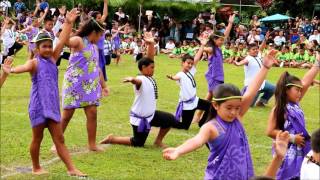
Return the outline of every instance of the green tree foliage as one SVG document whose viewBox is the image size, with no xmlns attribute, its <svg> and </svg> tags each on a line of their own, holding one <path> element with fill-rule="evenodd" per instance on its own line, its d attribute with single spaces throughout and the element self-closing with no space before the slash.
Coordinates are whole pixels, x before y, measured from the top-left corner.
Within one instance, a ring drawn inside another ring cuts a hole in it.
<svg viewBox="0 0 320 180">
<path fill-rule="evenodd" d="M 267 11 L 268 14 L 273 14 L 277 13 L 286 14 L 293 17 L 299 16 L 310 17 L 312 16 L 312 13 L 314 9 L 314 5 L 317 3 L 320 3 L 319 0 L 276 0 L 278 1 L 273 1 L 273 3 L 272 5 Z"/>
</svg>

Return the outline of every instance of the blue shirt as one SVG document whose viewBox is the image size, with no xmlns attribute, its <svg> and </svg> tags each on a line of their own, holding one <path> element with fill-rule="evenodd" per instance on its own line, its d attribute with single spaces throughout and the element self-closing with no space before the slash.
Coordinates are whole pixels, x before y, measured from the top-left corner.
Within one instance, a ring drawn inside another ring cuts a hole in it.
<svg viewBox="0 0 320 180">
<path fill-rule="evenodd" d="M 49 7 L 49 6 L 48 2 L 44 1 L 45 2 L 41 2 L 40 5 L 40 9 L 41 11 L 44 10 Z"/>
</svg>

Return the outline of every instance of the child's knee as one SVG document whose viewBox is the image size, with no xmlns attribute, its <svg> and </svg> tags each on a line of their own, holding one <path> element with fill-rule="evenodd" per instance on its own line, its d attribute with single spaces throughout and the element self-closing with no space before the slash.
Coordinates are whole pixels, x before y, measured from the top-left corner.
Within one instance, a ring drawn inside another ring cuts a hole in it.
<svg viewBox="0 0 320 180">
<path fill-rule="evenodd" d="M 64 136 L 63 135 L 60 135 L 53 137 L 53 140 L 55 144 L 64 144 L 65 143 Z"/>
<path fill-rule="evenodd" d="M 130 140 L 131 141 L 131 145 L 135 147 L 143 147 L 145 143 L 146 140 L 139 138 L 132 137 Z"/>
</svg>

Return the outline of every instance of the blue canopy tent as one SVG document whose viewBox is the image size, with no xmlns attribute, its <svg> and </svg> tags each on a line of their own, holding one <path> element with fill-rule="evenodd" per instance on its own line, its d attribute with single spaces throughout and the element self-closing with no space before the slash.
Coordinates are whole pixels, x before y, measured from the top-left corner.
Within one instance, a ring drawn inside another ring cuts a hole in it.
<svg viewBox="0 0 320 180">
<path fill-rule="evenodd" d="M 275 15 L 268 16 L 261 19 L 260 18 L 260 22 L 266 22 L 277 21 L 281 21 L 285 20 L 292 19 L 291 17 L 284 15 L 279 14 L 275 14 Z"/>
</svg>

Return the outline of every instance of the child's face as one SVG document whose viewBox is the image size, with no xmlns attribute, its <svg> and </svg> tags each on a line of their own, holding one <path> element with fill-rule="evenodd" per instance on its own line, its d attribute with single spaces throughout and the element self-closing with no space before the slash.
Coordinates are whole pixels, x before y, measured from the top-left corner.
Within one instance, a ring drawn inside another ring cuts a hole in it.
<svg viewBox="0 0 320 180">
<path fill-rule="evenodd" d="M 228 122 L 232 122 L 234 119 L 238 117 L 240 112 L 241 106 L 241 100 L 239 99 L 232 99 L 224 102 L 219 105 L 217 103 L 213 103 L 213 106 L 217 112 L 218 115 L 224 120 Z"/>
<path fill-rule="evenodd" d="M 184 71 L 191 71 L 189 70 L 193 67 L 194 61 L 191 59 L 187 59 L 186 61 L 182 62 L 182 67 Z"/>
<path fill-rule="evenodd" d="M 154 72 L 154 69 L 155 65 L 153 64 L 148 65 L 150 66 L 142 66 L 142 68 L 141 73 L 146 76 L 153 76 Z"/>
<path fill-rule="evenodd" d="M 138 47 L 142 46 L 142 42 L 140 41 L 138 41 L 137 44 Z"/>
<path fill-rule="evenodd" d="M 257 56 L 259 52 L 258 47 L 253 47 L 249 49 L 249 55 L 255 57 Z"/>
<path fill-rule="evenodd" d="M 299 54 L 304 54 L 305 50 L 304 52 L 304 49 L 300 49 L 299 52 Z"/>
<path fill-rule="evenodd" d="M 52 41 L 48 40 L 45 41 L 41 42 L 40 43 L 38 49 L 39 55 L 40 55 L 45 58 L 49 58 L 52 57 L 53 52 Z"/>
<path fill-rule="evenodd" d="M 312 56 L 313 54 L 313 52 L 309 50 L 308 53 L 308 55 Z"/>
<path fill-rule="evenodd" d="M 53 21 L 47 21 L 45 24 L 45 29 L 48 31 L 52 31 L 53 27 L 54 26 Z"/>
<path fill-rule="evenodd" d="M 215 44 L 219 47 L 221 47 L 224 43 L 224 38 L 220 38 L 222 37 L 219 38 L 214 40 Z"/>
<path fill-rule="evenodd" d="M 294 86 L 291 87 L 291 88 L 287 90 L 286 94 L 287 94 L 288 101 L 291 102 L 297 103 L 299 102 L 301 98 L 301 93 L 302 95 L 301 91 L 302 89 L 298 87 Z M 295 83 L 297 84 L 300 84 L 301 85 L 300 81 L 299 83 Z"/>
</svg>

